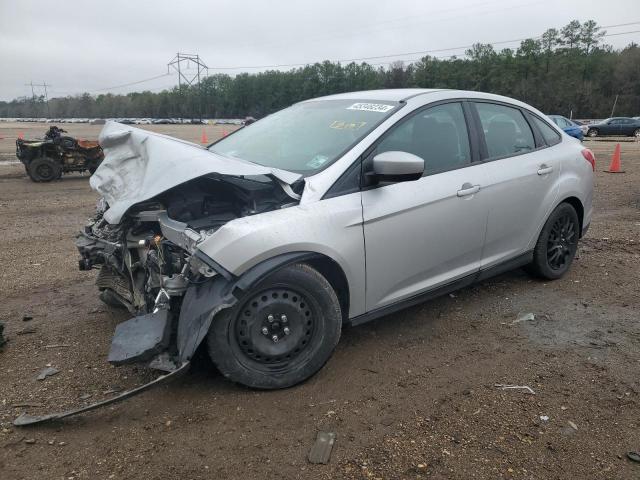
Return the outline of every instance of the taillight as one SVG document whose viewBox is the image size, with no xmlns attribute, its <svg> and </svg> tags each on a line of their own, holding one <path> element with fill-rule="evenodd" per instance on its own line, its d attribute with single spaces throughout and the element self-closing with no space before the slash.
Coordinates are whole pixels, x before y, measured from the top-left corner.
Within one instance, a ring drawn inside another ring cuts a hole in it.
<svg viewBox="0 0 640 480">
<path fill-rule="evenodd" d="M 595 165 L 596 161 L 595 156 L 591 150 L 586 148 L 581 151 L 583 157 L 591 164 L 593 172 L 594 170 L 595 172 Z"/>
</svg>

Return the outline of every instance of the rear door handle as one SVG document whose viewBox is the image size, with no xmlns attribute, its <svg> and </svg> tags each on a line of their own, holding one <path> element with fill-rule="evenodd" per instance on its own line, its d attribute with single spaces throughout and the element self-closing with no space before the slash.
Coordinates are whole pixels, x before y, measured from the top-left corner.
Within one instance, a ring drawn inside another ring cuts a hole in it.
<svg viewBox="0 0 640 480">
<path fill-rule="evenodd" d="M 471 195 L 477 193 L 480 189 L 480 185 L 471 185 L 473 184 L 467 182 L 462 185 L 461 189 L 457 191 L 457 196 L 460 197 Z"/>
<path fill-rule="evenodd" d="M 538 176 L 539 175 L 543 175 L 551 173 L 553 171 L 553 167 L 552 166 L 548 166 L 544 164 L 542 164 L 537 171 Z"/>
</svg>

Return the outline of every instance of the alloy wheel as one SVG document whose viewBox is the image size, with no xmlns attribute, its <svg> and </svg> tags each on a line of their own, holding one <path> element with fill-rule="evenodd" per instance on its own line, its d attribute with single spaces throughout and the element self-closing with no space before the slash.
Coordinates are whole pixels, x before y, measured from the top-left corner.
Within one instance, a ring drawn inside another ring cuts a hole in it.
<svg viewBox="0 0 640 480">
<path fill-rule="evenodd" d="M 577 231 L 577 226 L 570 215 L 566 214 L 559 217 L 554 223 L 549 233 L 547 241 L 547 261 L 550 268 L 554 270 L 562 270 L 570 262 L 576 248 L 578 236 Z"/>
</svg>

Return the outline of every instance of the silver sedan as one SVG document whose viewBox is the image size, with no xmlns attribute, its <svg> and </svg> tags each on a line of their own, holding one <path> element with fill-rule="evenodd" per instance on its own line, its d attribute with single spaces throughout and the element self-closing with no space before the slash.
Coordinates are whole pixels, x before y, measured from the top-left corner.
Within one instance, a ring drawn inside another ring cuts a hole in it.
<svg viewBox="0 0 640 480">
<path fill-rule="evenodd" d="M 118 326 L 108 359 L 116 364 L 150 360 L 156 367 L 173 372 L 187 367 L 197 347 L 204 341 L 217 368 L 230 380 L 259 389 L 284 388 L 305 380 L 318 371 L 331 356 L 345 324 L 357 325 L 513 268 L 525 267 L 536 276 L 549 280 L 561 278 L 570 267 L 579 242 L 591 222 L 594 155 L 559 129 L 544 114 L 524 103 L 500 96 L 468 91 L 408 89 L 367 91 L 335 95 L 301 102 L 240 129 L 206 148 L 110 121 L 100 135 L 106 158 L 90 181 L 102 197 L 95 217 L 77 237 L 81 269 L 99 269 L 97 284 L 104 302 L 128 308 L 134 317 Z"/>
</svg>

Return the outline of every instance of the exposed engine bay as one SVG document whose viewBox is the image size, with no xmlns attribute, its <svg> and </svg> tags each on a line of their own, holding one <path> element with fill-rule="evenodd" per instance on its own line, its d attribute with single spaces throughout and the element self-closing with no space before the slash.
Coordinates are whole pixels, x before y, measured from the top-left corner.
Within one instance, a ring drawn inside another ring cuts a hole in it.
<svg viewBox="0 0 640 480">
<path fill-rule="evenodd" d="M 134 206 L 124 215 L 120 223 L 112 225 L 102 217 L 108 207 L 103 200 L 99 203 L 96 215 L 79 235 L 76 243 L 82 257 L 79 264 L 81 270 L 100 268 L 96 282 L 105 303 L 123 305 L 133 314 L 149 313 L 160 303 L 173 302 L 176 309 L 189 283 L 206 281 L 217 273 L 193 252 L 197 243 L 231 220 L 297 204 L 276 182 L 267 176 L 235 177 L 210 174 L 175 187 L 149 200 Z"/>
</svg>

